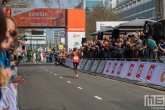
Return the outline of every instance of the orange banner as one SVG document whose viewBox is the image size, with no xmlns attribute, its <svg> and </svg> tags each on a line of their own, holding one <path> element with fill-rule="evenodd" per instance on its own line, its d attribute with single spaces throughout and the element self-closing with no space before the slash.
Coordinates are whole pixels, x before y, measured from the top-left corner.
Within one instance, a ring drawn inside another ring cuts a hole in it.
<svg viewBox="0 0 165 110">
<path fill-rule="evenodd" d="M 83 9 L 68 9 L 68 32 L 85 32 L 85 10 Z"/>
<path fill-rule="evenodd" d="M 11 15 L 14 19 L 16 22 L 18 27 L 65 27 L 66 25 L 66 9 L 47 8 L 39 8 L 35 9 L 27 8 L 14 8 L 12 9 L 11 10 Z"/>
</svg>

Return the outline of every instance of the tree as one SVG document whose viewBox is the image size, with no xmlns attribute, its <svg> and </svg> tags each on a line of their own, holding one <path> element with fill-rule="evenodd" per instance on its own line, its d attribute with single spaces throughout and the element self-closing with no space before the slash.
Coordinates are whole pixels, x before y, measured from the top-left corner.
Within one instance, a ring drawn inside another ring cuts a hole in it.
<svg viewBox="0 0 165 110">
<path fill-rule="evenodd" d="M 95 5 L 97 6 L 94 6 L 92 11 L 87 11 L 86 20 L 86 35 L 87 39 L 89 39 L 90 41 L 91 37 L 91 33 L 95 32 L 96 30 L 96 21 L 115 21 L 119 20 L 117 13 L 116 15 L 114 11 L 110 9 L 108 5 L 103 6 L 99 5 Z"/>
</svg>

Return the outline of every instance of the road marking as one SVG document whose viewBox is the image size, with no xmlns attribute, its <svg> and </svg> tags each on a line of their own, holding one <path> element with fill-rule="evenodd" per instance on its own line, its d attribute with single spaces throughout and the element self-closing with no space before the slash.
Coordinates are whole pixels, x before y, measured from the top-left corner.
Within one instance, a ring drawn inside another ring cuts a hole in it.
<svg viewBox="0 0 165 110">
<path fill-rule="evenodd" d="M 103 99 L 97 96 L 93 96 L 99 100 L 101 100 Z"/>
<path fill-rule="evenodd" d="M 45 68 L 44 67 L 44 69 L 45 69 Z"/>
<path fill-rule="evenodd" d="M 68 81 L 66 82 L 70 83 L 72 82 Z"/>
<path fill-rule="evenodd" d="M 50 73 L 52 73 L 51 71 Z"/>
<path fill-rule="evenodd" d="M 53 74 L 56 75 L 58 74 Z"/>
<path fill-rule="evenodd" d="M 62 78 L 64 77 L 59 77 Z"/>
<path fill-rule="evenodd" d="M 48 71 L 47 69 L 46 71 Z"/>
<path fill-rule="evenodd" d="M 79 89 L 83 89 L 81 87 L 77 87 Z"/>
</svg>

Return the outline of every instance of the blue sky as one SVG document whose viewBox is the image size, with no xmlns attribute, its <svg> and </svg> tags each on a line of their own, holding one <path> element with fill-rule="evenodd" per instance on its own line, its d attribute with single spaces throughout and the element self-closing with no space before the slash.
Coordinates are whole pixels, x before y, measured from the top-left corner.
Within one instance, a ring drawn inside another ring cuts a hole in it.
<svg viewBox="0 0 165 110">
<path fill-rule="evenodd" d="M 78 2 L 82 0 L 60 0 L 60 5 L 55 2 L 59 0 L 51 0 L 55 3 L 50 6 L 52 7 L 49 7 L 45 6 L 42 0 L 35 0 L 35 2 L 36 6 L 33 8 L 60 8 L 58 7 L 63 8 L 74 8 L 75 4 L 76 5 L 80 3 Z M 48 42 L 50 42 L 50 40 L 54 39 L 52 38 L 53 36 L 53 32 L 59 30 L 59 28 L 50 28 L 52 29 L 48 28 L 47 27 L 46 32 L 48 38 Z"/>
</svg>

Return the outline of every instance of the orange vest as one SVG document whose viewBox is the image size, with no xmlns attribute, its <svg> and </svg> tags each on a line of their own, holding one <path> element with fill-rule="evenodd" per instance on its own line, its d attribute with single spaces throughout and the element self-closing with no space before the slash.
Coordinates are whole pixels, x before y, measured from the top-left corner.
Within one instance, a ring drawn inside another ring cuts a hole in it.
<svg viewBox="0 0 165 110">
<path fill-rule="evenodd" d="M 73 52 L 73 62 L 77 62 L 76 63 L 80 62 L 80 59 L 76 52 Z"/>
</svg>

